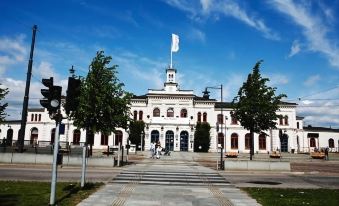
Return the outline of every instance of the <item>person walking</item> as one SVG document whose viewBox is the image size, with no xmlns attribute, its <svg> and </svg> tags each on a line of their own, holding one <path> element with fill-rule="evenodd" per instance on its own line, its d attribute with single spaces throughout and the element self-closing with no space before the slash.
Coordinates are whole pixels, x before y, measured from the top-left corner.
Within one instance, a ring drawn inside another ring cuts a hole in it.
<svg viewBox="0 0 339 206">
<path fill-rule="evenodd" d="M 161 151 L 161 146 L 159 140 L 156 146 L 156 158 L 159 159 L 160 159 L 160 151 L 161 153 L 160 149 Z"/>
<path fill-rule="evenodd" d="M 329 149 L 327 146 L 325 149 L 325 160 L 327 160 L 328 162 L 329 158 Z"/>
<path fill-rule="evenodd" d="M 150 149 L 151 154 L 151 158 L 154 159 L 155 151 L 156 153 L 155 148 L 155 143 L 153 142 L 151 142 Z"/>
</svg>

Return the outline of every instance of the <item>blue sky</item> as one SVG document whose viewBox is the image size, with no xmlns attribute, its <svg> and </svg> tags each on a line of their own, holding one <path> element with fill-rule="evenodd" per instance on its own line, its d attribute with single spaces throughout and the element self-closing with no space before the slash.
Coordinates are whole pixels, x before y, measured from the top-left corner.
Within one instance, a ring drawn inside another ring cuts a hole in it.
<svg viewBox="0 0 339 206">
<path fill-rule="evenodd" d="M 299 104 L 297 114 L 305 117 L 305 125 L 339 127 L 339 24 L 338 20 L 339 0 L 317 1 L 268 0 L 258 1 L 214 0 L 150 0 L 140 1 L 136 0 L 96 1 L 77 0 L 45 1 L 4 1 L 0 4 L 1 15 L 0 28 L 0 83 L 11 91 L 6 100 L 10 104 L 7 111 L 11 116 L 7 119 L 19 119 L 21 111 L 32 30 L 34 23 L 38 26 L 35 51 L 32 82 L 30 92 L 30 106 L 39 107 L 40 89 L 44 88 L 39 81 L 43 78 L 53 76 L 56 84 L 62 85 L 65 91 L 70 66 L 74 65 L 77 75 L 86 76 L 88 67 L 97 50 L 104 50 L 106 55 L 112 56 L 112 64 L 119 64 L 119 79 L 126 84 L 125 89 L 138 95 L 146 94 L 148 88 L 161 89 L 165 78 L 165 69 L 170 63 L 171 32 L 180 36 L 180 51 L 173 54 L 174 65 L 177 69 L 181 89 L 193 89 L 196 95 L 200 95 L 205 86 L 224 85 L 224 101 L 231 101 L 256 62 L 260 59 L 264 60 L 261 70 L 263 76 L 270 78 L 270 85 L 278 88 L 276 92 L 288 94 L 288 100 Z M 220 98 L 219 92 L 215 91 L 211 94 L 216 98 Z"/>
</svg>

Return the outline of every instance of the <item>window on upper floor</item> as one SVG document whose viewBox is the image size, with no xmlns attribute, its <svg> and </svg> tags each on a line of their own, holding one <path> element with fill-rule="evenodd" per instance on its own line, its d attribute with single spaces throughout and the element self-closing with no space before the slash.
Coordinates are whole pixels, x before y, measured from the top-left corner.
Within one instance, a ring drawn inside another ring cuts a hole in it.
<svg viewBox="0 0 339 206">
<path fill-rule="evenodd" d="M 34 121 L 34 114 L 31 114 L 31 121 Z"/>
<path fill-rule="evenodd" d="M 297 129 L 301 128 L 300 127 L 299 122 L 297 122 Z"/>
<path fill-rule="evenodd" d="M 279 117 L 279 125 L 283 125 L 283 117 Z"/>
<path fill-rule="evenodd" d="M 198 112 L 197 115 L 197 122 L 201 122 L 201 112 Z"/>
<path fill-rule="evenodd" d="M 187 116 L 187 110 L 186 109 L 182 109 L 180 113 L 180 117 L 182 118 L 186 118 Z"/>
<path fill-rule="evenodd" d="M 133 116 L 134 121 L 137 121 L 137 116 L 138 112 L 136 111 L 134 111 Z"/>
<path fill-rule="evenodd" d="M 153 111 L 153 117 L 160 117 L 160 109 L 159 108 L 155 108 Z"/>
<path fill-rule="evenodd" d="M 139 111 L 139 119 L 140 121 L 143 120 L 143 111 Z"/>
<path fill-rule="evenodd" d="M 289 125 L 288 117 L 287 114 L 284 118 L 284 121 L 285 125 Z"/>
<path fill-rule="evenodd" d="M 174 109 L 172 108 L 168 108 L 167 111 L 167 117 L 174 117 Z"/>
<path fill-rule="evenodd" d="M 39 123 L 41 120 L 41 114 L 39 114 L 38 119 Z"/>
<path fill-rule="evenodd" d="M 234 124 L 238 124 L 238 122 L 236 118 L 232 116 L 231 117 L 231 124 L 236 125 Z"/>
<path fill-rule="evenodd" d="M 223 124 L 224 123 L 223 120 L 223 114 L 218 114 L 217 117 L 217 123 L 219 124 Z"/>
<path fill-rule="evenodd" d="M 205 111 L 203 114 L 203 122 L 207 122 L 207 113 Z"/>
<path fill-rule="evenodd" d="M 35 115 L 35 121 L 37 121 L 37 119 L 38 115 L 36 113 Z"/>
</svg>

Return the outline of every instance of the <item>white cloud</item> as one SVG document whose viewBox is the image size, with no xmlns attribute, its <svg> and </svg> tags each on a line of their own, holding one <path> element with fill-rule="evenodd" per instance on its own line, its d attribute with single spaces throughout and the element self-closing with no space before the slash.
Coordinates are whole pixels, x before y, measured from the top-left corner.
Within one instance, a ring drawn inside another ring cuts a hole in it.
<svg viewBox="0 0 339 206">
<path fill-rule="evenodd" d="M 269 81 L 270 79 L 269 84 L 273 86 L 282 85 L 288 84 L 289 80 L 287 76 L 282 74 L 270 74 L 269 76 L 268 74 Z"/>
<path fill-rule="evenodd" d="M 290 51 L 289 55 L 288 56 L 289 58 L 297 54 L 301 51 L 299 42 L 296 40 L 294 41 L 293 41 Z"/>
<path fill-rule="evenodd" d="M 323 23 L 325 21 L 320 16 L 315 14 L 311 12 L 311 8 L 307 5 L 300 3 L 296 3 L 290 0 L 275 0 L 270 2 L 274 7 L 276 9 L 290 18 L 299 26 L 303 29 L 303 34 L 306 38 L 308 42 L 308 50 L 321 53 L 326 56 L 330 64 L 335 67 L 339 67 L 339 50 L 334 40 L 327 37 L 330 30 L 331 32 L 331 28 L 327 26 Z"/>
<path fill-rule="evenodd" d="M 12 37 L 0 37 L 0 75 L 2 75 L 11 65 L 15 65 L 19 63 L 21 63 L 25 60 L 27 53 L 26 46 L 25 48 L 24 42 L 25 36 L 23 35 L 18 35 L 20 36 Z"/>
<path fill-rule="evenodd" d="M 228 17 L 232 17 L 261 32 L 265 38 L 275 40 L 279 40 L 279 36 L 275 33 L 268 27 L 266 25 L 262 19 L 256 17 L 251 15 L 243 8 L 241 8 L 237 1 L 231 0 L 227 0 L 223 1 L 219 0 L 201 0 L 199 5 L 195 4 L 191 1 L 185 0 L 167 0 L 166 2 L 170 5 L 184 11 L 189 13 L 191 18 L 199 21 L 203 17 L 207 18 L 211 16 L 213 17 L 217 16 L 217 20 L 221 14 Z"/>
<path fill-rule="evenodd" d="M 316 74 L 318 75 L 314 75 L 309 77 L 305 80 L 304 85 L 309 87 L 314 85 L 315 84 L 321 79 L 320 75 Z"/>
<path fill-rule="evenodd" d="M 194 28 L 193 28 L 189 31 L 188 36 L 189 38 L 193 40 L 197 40 L 203 43 L 204 43 L 206 39 L 205 36 L 206 36 L 205 33 L 198 29 Z"/>
</svg>

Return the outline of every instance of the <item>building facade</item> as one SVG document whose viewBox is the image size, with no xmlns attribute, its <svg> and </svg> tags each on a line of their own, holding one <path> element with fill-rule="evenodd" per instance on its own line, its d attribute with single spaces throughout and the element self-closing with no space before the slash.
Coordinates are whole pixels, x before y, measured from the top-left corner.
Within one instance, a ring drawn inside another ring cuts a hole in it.
<svg viewBox="0 0 339 206">
<path fill-rule="evenodd" d="M 131 103 L 131 118 L 135 120 L 141 120 L 145 122 L 144 139 L 145 144 L 143 149 L 148 150 L 151 142 L 155 142 L 159 141 L 162 146 L 172 151 L 184 151 L 193 152 L 195 126 L 197 122 L 207 122 L 211 125 L 210 136 L 210 152 L 216 152 L 221 145 L 229 152 L 249 153 L 250 147 L 250 136 L 249 131 L 243 128 L 237 120 L 231 117 L 232 108 L 230 102 L 221 102 L 214 99 L 210 99 L 206 91 L 202 97 L 194 95 L 193 90 L 181 90 L 176 80 L 177 70 L 169 67 L 166 71 L 166 81 L 162 90 L 149 89 L 147 94 L 133 97 Z M 267 153 L 272 151 L 291 152 L 310 152 L 317 148 L 329 147 L 331 152 L 338 152 L 339 138 L 339 130 L 330 128 L 310 127 L 304 127 L 303 122 L 303 118 L 297 116 L 296 111 L 297 104 L 285 102 L 281 104 L 278 113 L 283 117 L 277 120 L 277 129 L 262 132 L 254 135 L 254 151 L 257 153 Z M 42 146 L 50 144 L 54 142 L 55 126 L 55 122 L 49 118 L 48 112 L 44 109 L 39 108 L 37 109 L 29 109 L 25 134 L 25 144 Z M 109 146 L 116 146 L 120 143 L 125 146 L 128 141 L 128 133 L 123 129 L 117 128 L 115 133 L 108 136 L 98 133 L 94 135 L 93 149 L 105 149 Z M 60 136 L 61 143 L 73 146 L 82 146 L 85 141 L 86 135 L 84 130 L 75 128 L 70 120 L 63 120 L 64 132 Z M 0 139 L 6 139 L 7 144 L 14 145 L 18 138 L 18 134 L 20 127 L 20 121 L 8 121 L 0 126 Z"/>
</svg>

